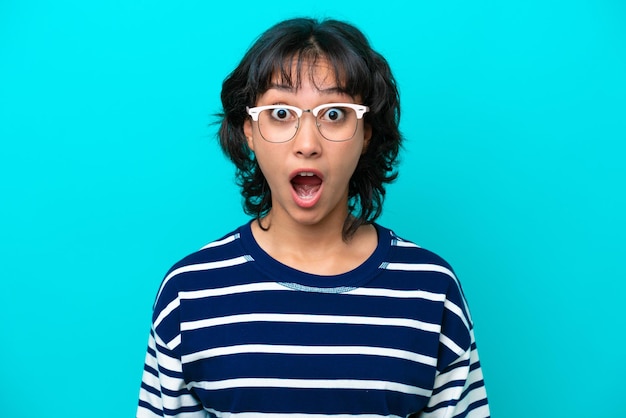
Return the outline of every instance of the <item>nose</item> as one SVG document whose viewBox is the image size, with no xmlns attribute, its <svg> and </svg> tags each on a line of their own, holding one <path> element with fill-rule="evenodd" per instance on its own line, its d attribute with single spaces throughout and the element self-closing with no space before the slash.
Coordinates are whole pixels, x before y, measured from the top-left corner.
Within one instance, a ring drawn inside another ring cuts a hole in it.
<svg viewBox="0 0 626 418">
<path fill-rule="evenodd" d="M 306 158 L 317 156 L 321 153 L 321 141 L 323 140 L 317 126 L 317 122 L 316 117 L 311 114 L 310 111 L 305 111 L 300 118 L 299 125 L 296 135 L 293 140 L 293 151 L 298 155 Z"/>
</svg>

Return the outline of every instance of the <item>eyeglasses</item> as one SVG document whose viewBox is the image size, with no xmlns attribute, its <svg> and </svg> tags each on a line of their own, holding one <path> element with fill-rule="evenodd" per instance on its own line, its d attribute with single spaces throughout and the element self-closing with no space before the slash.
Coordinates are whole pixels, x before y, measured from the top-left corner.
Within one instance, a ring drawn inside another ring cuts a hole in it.
<svg viewBox="0 0 626 418">
<path fill-rule="evenodd" d="M 258 122 L 259 131 L 264 140 L 274 143 L 281 143 L 289 141 L 294 138 L 300 126 L 300 119 L 304 112 L 311 113 L 315 118 L 316 125 L 321 135 L 327 140 L 334 142 L 341 142 L 350 140 L 355 134 L 358 126 L 358 122 L 369 109 L 367 106 L 347 103 L 327 103 L 311 109 L 301 109 L 297 107 L 288 105 L 271 105 L 246 108 L 246 112 L 250 115 L 253 121 Z"/>
</svg>

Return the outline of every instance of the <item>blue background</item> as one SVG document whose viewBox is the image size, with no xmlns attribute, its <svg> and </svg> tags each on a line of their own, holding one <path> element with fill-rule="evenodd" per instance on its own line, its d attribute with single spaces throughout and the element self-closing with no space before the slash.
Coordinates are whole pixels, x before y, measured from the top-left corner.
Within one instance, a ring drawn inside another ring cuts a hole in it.
<svg viewBox="0 0 626 418">
<path fill-rule="evenodd" d="M 0 10 L 0 417 L 134 417 L 154 294 L 165 271 L 181 257 L 245 221 L 231 168 L 216 145 L 212 114 L 219 111 L 220 84 L 258 34 L 282 18 L 307 15 L 345 19 L 357 24 L 390 62 L 400 85 L 403 107 L 402 129 L 407 138 L 399 179 L 389 190 L 382 224 L 449 259 L 460 276 L 472 309 L 494 417 L 621 417 L 626 416 L 624 342 L 626 170 L 626 3 L 617 0 L 426 2 L 359 1 L 321 2 L 95 1 L 1 1 Z"/>
</svg>

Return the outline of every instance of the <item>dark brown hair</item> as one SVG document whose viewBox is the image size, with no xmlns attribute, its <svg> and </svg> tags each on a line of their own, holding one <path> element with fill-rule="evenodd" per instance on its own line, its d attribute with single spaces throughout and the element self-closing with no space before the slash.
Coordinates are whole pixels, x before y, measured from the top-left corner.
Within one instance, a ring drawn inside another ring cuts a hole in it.
<svg viewBox="0 0 626 418">
<path fill-rule="evenodd" d="M 395 168 L 402 139 L 399 129 L 400 109 L 398 90 L 387 61 L 380 54 L 373 50 L 364 35 L 354 25 L 334 20 L 318 20 L 307 18 L 298 18 L 280 22 L 263 33 L 246 53 L 237 67 L 223 82 L 221 97 L 223 109 L 220 118 L 219 140 L 224 153 L 235 164 L 238 183 L 241 187 L 245 212 L 259 219 L 267 214 L 271 208 L 271 191 L 254 155 L 248 147 L 243 131 L 243 126 L 247 117 L 246 106 L 254 106 L 258 97 L 269 89 L 273 78 L 278 75 L 288 84 L 295 86 L 300 84 L 301 65 L 313 65 L 322 58 L 330 65 L 342 90 L 351 96 L 360 98 L 362 103 L 370 107 L 370 111 L 365 114 L 364 121 L 372 128 L 372 136 L 364 153 L 361 157 L 349 183 L 349 214 L 344 223 L 343 238 L 348 240 L 361 225 L 371 223 L 380 216 L 385 193 L 385 184 L 392 182 L 398 176 Z M 291 68 L 294 63 L 298 66 L 294 75 Z"/>
</svg>

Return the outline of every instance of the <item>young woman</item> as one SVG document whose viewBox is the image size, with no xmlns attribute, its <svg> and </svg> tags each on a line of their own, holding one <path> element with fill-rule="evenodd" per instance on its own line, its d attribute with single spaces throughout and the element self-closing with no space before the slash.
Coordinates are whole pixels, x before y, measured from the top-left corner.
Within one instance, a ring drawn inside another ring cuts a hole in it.
<svg viewBox="0 0 626 418">
<path fill-rule="evenodd" d="M 251 221 L 179 262 L 168 272 L 157 294 L 137 417 L 175 416 L 194 417 L 488 417 L 489 411 L 469 313 L 459 282 L 447 262 L 374 222 L 382 210 L 384 186 L 396 177 L 395 167 L 401 139 L 398 127 L 400 112 L 397 88 L 386 60 L 372 49 L 361 32 L 347 23 L 330 20 L 295 19 L 281 22 L 262 35 L 223 84 L 220 141 L 225 154 L 234 162 Z"/>
</svg>

